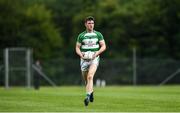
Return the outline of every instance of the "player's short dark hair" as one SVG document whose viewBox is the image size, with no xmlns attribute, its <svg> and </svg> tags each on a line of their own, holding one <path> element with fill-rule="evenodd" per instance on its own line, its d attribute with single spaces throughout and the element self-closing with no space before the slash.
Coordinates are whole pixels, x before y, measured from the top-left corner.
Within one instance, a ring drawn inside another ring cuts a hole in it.
<svg viewBox="0 0 180 113">
<path fill-rule="evenodd" d="M 93 16 L 89 16 L 85 18 L 85 24 L 87 21 L 91 21 L 89 20 L 95 21 L 94 17 Z"/>
</svg>

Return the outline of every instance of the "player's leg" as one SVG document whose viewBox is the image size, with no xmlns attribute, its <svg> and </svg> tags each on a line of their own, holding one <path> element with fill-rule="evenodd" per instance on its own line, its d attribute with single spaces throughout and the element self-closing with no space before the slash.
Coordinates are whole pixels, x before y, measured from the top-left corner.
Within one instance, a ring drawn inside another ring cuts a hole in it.
<svg viewBox="0 0 180 113">
<path fill-rule="evenodd" d="M 95 73 L 97 69 L 97 65 L 95 64 L 91 64 L 91 67 L 90 65 L 89 70 L 87 76 L 87 83 L 86 90 L 88 94 L 91 94 L 93 91 L 93 80 Z"/>
<path fill-rule="evenodd" d="M 85 83 L 86 86 L 87 84 L 87 75 L 88 71 L 82 71 L 82 77 Z"/>
<path fill-rule="evenodd" d="M 95 58 L 92 62 L 90 68 L 90 70 L 93 70 L 94 72 L 92 80 L 92 82 L 90 82 L 91 91 L 90 96 L 90 102 L 93 102 L 94 100 L 93 87 L 93 80 L 94 76 L 99 64 L 99 60 L 100 60 L 99 56 Z"/>
<path fill-rule="evenodd" d="M 81 59 L 81 68 L 82 76 L 85 82 L 86 88 L 87 86 L 87 77 L 89 65 L 89 62 L 85 60 Z M 89 98 L 87 98 L 88 96 L 86 92 L 86 97 L 84 101 L 85 106 L 88 106 L 89 102 Z"/>
<path fill-rule="evenodd" d="M 86 107 L 88 104 L 90 100 L 92 102 L 90 98 L 93 91 L 93 78 L 97 68 L 97 65 L 93 64 L 89 67 L 89 70 L 87 74 L 87 78 L 86 91 L 86 97 L 84 101 Z"/>
<path fill-rule="evenodd" d="M 81 64 L 81 68 L 84 79 L 86 82 L 86 97 L 84 101 L 86 107 L 88 105 L 89 101 L 93 102 L 92 98 L 93 100 L 93 78 L 97 69 L 97 68 L 99 64 L 99 57 L 98 57 L 96 58 L 95 59 L 91 61 L 85 62 L 82 61 Z"/>
</svg>

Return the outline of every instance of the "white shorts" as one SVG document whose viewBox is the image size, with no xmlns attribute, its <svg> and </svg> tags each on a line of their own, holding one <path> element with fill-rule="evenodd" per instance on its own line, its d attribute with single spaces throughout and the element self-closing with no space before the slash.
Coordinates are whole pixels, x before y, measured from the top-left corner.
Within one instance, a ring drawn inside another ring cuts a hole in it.
<svg viewBox="0 0 180 113">
<path fill-rule="evenodd" d="M 91 60 L 89 60 L 81 59 L 80 63 L 81 69 L 81 71 L 88 71 L 89 68 L 91 64 L 96 64 L 98 68 L 100 57 L 98 55 L 95 59 Z"/>
</svg>

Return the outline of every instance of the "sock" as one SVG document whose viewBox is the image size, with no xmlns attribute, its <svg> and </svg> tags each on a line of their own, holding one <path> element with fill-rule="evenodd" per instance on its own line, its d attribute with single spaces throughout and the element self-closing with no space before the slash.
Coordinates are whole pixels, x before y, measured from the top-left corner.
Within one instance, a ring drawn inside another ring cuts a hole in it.
<svg viewBox="0 0 180 113">
<path fill-rule="evenodd" d="M 90 99 L 88 98 L 90 98 L 90 93 L 86 93 L 86 98 Z"/>
<path fill-rule="evenodd" d="M 89 94 L 93 94 L 93 90 L 92 92 Z"/>
</svg>

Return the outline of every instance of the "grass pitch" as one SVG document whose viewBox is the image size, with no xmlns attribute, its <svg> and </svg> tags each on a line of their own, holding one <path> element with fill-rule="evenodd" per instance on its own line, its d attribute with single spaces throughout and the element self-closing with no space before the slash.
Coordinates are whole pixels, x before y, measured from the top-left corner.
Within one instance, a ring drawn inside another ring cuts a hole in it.
<svg viewBox="0 0 180 113">
<path fill-rule="evenodd" d="M 90 103 L 88 107 L 84 106 L 83 102 L 85 95 L 85 87 L 67 87 L 64 86 L 55 88 L 47 87 L 41 87 L 38 91 L 33 89 L 17 88 L 12 88 L 8 89 L 0 88 L 0 112 L 57 112 L 180 112 L 180 86 L 159 86 L 161 87 L 153 86 L 138 86 L 134 87 L 130 86 L 111 86 L 103 88 L 99 88 L 95 87 L 94 91 L 95 99 L 93 103 Z"/>
</svg>

